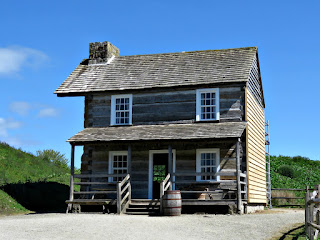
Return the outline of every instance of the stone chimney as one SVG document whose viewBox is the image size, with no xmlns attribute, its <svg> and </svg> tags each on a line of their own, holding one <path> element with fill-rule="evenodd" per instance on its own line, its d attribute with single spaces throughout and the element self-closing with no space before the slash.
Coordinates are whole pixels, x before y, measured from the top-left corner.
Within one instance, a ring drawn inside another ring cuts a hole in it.
<svg viewBox="0 0 320 240">
<path fill-rule="evenodd" d="M 104 63 L 108 62 L 113 56 L 116 57 L 117 55 L 118 57 L 120 52 L 118 48 L 113 45 L 109 42 L 105 41 L 106 42 L 98 42 L 90 43 L 89 46 L 89 64 Z"/>
</svg>

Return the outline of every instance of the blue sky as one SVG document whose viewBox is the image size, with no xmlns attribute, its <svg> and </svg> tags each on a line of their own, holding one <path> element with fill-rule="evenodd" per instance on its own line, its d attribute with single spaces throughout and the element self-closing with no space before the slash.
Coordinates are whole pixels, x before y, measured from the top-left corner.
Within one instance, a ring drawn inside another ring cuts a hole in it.
<svg viewBox="0 0 320 240">
<path fill-rule="evenodd" d="M 258 46 L 261 71 L 266 103 L 266 118 L 271 123 L 271 153 L 293 156 L 300 155 L 316 160 L 320 160 L 319 119 L 320 119 L 318 94 L 320 87 L 319 75 L 320 61 L 320 13 L 320 1 L 311 1 L 201 1 L 80 1 L 13 1 L 2 1 L 0 11 L 0 80 L 1 84 L 0 123 L 0 140 L 33 153 L 39 150 L 51 148 L 60 151 L 70 158 L 70 146 L 65 141 L 83 128 L 84 98 L 80 97 L 57 98 L 53 92 L 83 59 L 88 57 L 89 42 L 109 41 L 119 48 L 122 55 L 144 54 Z M 81 148 L 77 147 L 76 166 L 80 166 Z"/>
</svg>

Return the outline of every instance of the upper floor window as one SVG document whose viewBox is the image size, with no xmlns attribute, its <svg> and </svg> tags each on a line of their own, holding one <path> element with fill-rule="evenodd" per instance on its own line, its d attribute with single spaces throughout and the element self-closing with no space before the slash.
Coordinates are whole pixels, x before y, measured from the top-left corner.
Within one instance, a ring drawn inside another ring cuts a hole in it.
<svg viewBox="0 0 320 240">
<path fill-rule="evenodd" d="M 111 125 L 127 125 L 132 124 L 132 95 L 113 95 L 111 98 Z"/>
<path fill-rule="evenodd" d="M 198 89 L 196 93 L 196 120 L 198 121 L 202 121 L 219 120 L 219 89 L 217 88 L 212 88 L 210 89 Z"/>
</svg>

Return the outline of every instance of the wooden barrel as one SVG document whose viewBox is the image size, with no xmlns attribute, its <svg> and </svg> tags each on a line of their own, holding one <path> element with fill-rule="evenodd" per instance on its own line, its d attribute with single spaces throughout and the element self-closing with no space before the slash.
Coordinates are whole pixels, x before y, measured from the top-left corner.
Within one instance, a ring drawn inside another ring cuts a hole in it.
<svg viewBox="0 0 320 240">
<path fill-rule="evenodd" d="M 167 190 L 164 195 L 163 198 L 163 212 L 165 216 L 180 216 L 181 214 L 181 207 L 182 205 L 181 194 L 180 190 Z"/>
</svg>

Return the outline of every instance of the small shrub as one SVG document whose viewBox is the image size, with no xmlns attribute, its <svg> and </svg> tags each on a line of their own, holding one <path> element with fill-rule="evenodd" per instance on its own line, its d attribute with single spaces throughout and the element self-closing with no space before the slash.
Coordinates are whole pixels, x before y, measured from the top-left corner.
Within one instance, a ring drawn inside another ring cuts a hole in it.
<svg viewBox="0 0 320 240">
<path fill-rule="evenodd" d="M 294 168 L 288 165 L 283 165 L 279 167 L 278 172 L 282 175 L 290 178 L 294 178 L 296 176 L 295 171 L 296 170 L 292 169 Z"/>
</svg>

